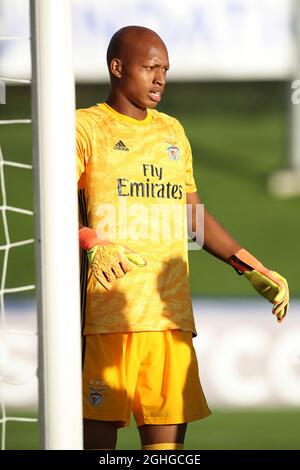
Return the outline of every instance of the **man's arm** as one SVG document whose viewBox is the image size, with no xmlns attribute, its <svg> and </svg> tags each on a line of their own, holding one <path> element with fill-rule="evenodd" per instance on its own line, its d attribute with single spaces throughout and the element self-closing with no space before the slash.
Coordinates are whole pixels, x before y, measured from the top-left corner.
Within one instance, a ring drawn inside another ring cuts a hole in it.
<svg viewBox="0 0 300 470">
<path fill-rule="evenodd" d="M 251 283 L 255 290 L 261 295 L 271 302 L 274 306 L 272 310 L 273 314 L 276 315 L 278 322 L 281 322 L 287 313 L 289 301 L 289 291 L 287 281 L 279 274 L 266 268 L 262 263 L 239 245 L 232 237 L 214 218 L 208 211 L 204 210 L 204 237 L 203 248 L 214 256 L 231 265 L 239 274 L 243 274 Z M 192 210 L 187 212 L 189 216 L 188 221 L 189 234 L 191 238 L 196 233 L 196 240 L 200 238 L 198 234 L 201 232 L 201 218 L 198 219 L 196 210 L 197 204 L 201 204 L 198 192 L 187 193 L 186 203 L 192 206 Z"/>
<path fill-rule="evenodd" d="M 208 211 L 204 209 L 204 242 L 203 247 L 206 251 L 225 262 L 229 263 L 229 258 L 240 250 L 242 248 L 239 244 L 217 221 Z M 187 193 L 187 204 L 192 206 L 192 221 L 188 220 L 189 232 L 190 236 L 200 230 L 199 226 L 200 222 L 196 220 L 196 209 L 197 205 L 201 204 L 200 198 L 198 192 Z"/>
</svg>

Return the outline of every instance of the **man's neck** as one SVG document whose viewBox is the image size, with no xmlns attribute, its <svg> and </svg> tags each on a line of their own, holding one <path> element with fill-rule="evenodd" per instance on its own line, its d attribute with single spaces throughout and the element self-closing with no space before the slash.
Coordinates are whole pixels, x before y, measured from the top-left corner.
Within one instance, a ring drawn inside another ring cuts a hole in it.
<svg viewBox="0 0 300 470">
<path fill-rule="evenodd" d="M 137 120 L 144 120 L 147 116 L 147 108 L 142 109 L 138 107 L 132 103 L 122 95 L 119 96 L 113 93 L 110 93 L 106 102 L 110 107 L 119 113 Z"/>
</svg>

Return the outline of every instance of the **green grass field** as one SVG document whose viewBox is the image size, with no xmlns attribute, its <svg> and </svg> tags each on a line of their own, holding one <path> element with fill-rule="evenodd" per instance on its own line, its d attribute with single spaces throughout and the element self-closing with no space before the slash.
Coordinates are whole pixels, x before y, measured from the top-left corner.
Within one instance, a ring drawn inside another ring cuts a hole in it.
<svg viewBox="0 0 300 470">
<path fill-rule="evenodd" d="M 300 430 L 299 426 L 300 414 L 300 409 L 290 409 L 286 410 L 247 410 L 213 410 L 213 414 L 209 418 L 191 423 L 188 428 L 186 436 L 185 449 L 192 450 L 249 450 L 278 449 L 283 450 L 300 449 Z M 12 422 L 7 424 L 6 437 L 6 449 L 38 449 L 38 423 L 18 423 Z M 124 428 L 119 431 L 117 449 L 123 450 L 140 449 L 140 444 L 138 432 L 132 419 L 130 428 Z"/>
<path fill-rule="evenodd" d="M 286 113 L 287 95 L 287 85 L 282 83 L 248 83 L 208 84 L 169 84 L 161 110 L 178 117 L 184 126 L 193 148 L 195 177 L 200 195 L 206 206 L 233 235 L 238 241 L 267 265 L 284 274 L 289 279 L 291 294 L 300 296 L 299 269 L 294 259 L 299 257 L 300 197 L 287 200 L 278 200 L 267 193 L 266 181 L 271 172 L 284 166 L 287 159 L 287 117 Z M 190 252 L 190 280 L 192 294 L 219 296 L 256 296 L 255 292 L 227 266 L 200 250 Z M 6 159 L 28 163 L 32 161 L 31 146 L 31 130 L 28 125 L 0 126 L 0 140 L 2 151 Z M 33 209 L 32 173 L 25 170 L 8 168 L 5 172 L 8 203 L 24 208 Z M 31 284 L 34 280 L 33 246 L 15 249 L 11 254 L 7 279 L 7 288 L 25 283 Z M 0 107 L 0 118 L 30 117 L 30 93 L 27 87 L 9 87 L 7 93 L 7 104 Z M 85 107 L 105 99 L 107 86 L 82 86 L 77 86 L 77 107 Z M 8 217 L 12 241 L 33 235 L 33 218 L 13 214 Z M 3 237 L 3 228 L 0 233 Z"/>
</svg>

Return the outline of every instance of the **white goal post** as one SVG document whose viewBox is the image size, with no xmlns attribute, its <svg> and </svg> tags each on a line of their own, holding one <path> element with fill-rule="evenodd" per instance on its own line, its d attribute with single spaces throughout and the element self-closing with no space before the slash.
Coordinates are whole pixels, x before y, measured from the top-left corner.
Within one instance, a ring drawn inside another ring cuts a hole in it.
<svg viewBox="0 0 300 470">
<path fill-rule="evenodd" d="M 288 150 L 288 158 L 286 168 L 277 171 L 270 175 L 267 183 L 269 191 L 276 196 L 283 198 L 296 197 L 300 195 L 300 134 L 299 130 L 300 126 L 300 103 L 294 103 L 292 99 L 293 89 L 289 86 L 288 92 L 289 104 L 288 136 L 289 140 Z M 292 5 L 294 32 L 294 67 L 292 79 L 292 82 L 300 80 L 300 0 L 293 0 Z"/>
<path fill-rule="evenodd" d="M 298 178 L 300 171 L 300 135 L 299 131 L 300 121 L 300 104 L 296 104 L 290 103 L 291 109 L 291 127 L 290 131 L 291 135 L 290 154 L 289 166 L 291 169 L 298 170 Z M 299 0 L 294 0 L 295 24 L 294 22 L 295 30 L 295 75 L 293 78 L 296 80 L 300 80 L 300 4 Z"/>
<path fill-rule="evenodd" d="M 39 364 L 38 369 L 41 449 L 82 449 L 81 353 L 78 230 L 75 155 L 75 90 L 72 57 L 71 14 L 71 0 L 30 0 L 32 53 L 32 104 L 35 186 L 36 236 L 36 279 L 38 303 Z"/>
</svg>

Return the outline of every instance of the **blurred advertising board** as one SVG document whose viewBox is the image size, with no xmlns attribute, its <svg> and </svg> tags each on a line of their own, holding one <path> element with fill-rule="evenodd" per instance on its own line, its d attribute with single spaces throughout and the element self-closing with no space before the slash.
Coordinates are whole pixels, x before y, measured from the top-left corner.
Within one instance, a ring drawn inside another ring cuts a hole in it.
<svg viewBox="0 0 300 470">
<path fill-rule="evenodd" d="M 282 324 L 277 323 L 271 312 L 271 305 L 263 299 L 216 299 L 194 298 L 193 303 L 198 335 L 193 340 L 197 355 L 201 381 L 208 403 L 212 407 L 244 407 L 248 408 L 287 407 L 300 406 L 300 300 L 293 300 L 289 314 Z M 32 301 L 7 303 L 6 318 L 6 328 L 11 332 L 0 336 L 0 347 L 3 351 L 0 368 L 5 379 L 3 385 L 3 399 L 8 407 L 33 407 L 37 405 L 38 384 L 36 375 L 37 363 L 36 307 Z"/>
<path fill-rule="evenodd" d="M 295 61 L 295 0 L 213 0 L 162 0 L 155 2 L 148 0 L 72 0 L 73 12 L 74 62 L 77 80 L 83 82 L 107 81 L 108 77 L 105 60 L 107 45 L 112 34 L 121 27 L 132 24 L 141 25 L 151 28 L 159 33 L 168 47 L 171 61 L 170 78 L 176 80 L 219 80 L 242 79 L 286 79 L 292 75 Z M 30 52 L 29 41 L 0 41 L 0 76 L 29 78 L 30 73 Z M 16 36 L 29 37 L 29 0 L 0 0 L 0 36 Z"/>
</svg>

